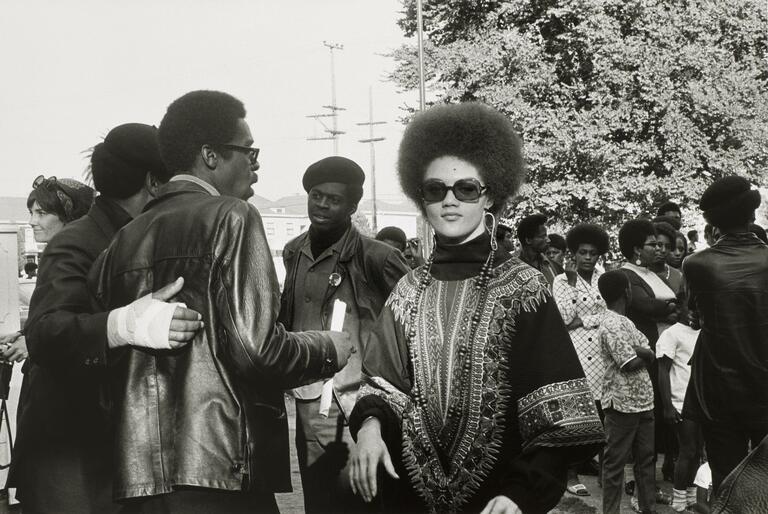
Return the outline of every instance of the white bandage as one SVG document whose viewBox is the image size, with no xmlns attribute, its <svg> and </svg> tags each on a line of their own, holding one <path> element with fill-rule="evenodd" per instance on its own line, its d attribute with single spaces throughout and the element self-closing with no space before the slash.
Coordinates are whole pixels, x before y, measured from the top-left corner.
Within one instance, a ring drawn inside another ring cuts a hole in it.
<svg viewBox="0 0 768 514">
<path fill-rule="evenodd" d="M 128 345 L 158 349 L 172 349 L 169 339 L 170 325 L 177 306 L 186 307 L 185 303 L 168 303 L 153 299 L 151 293 L 124 307 L 112 311 L 108 317 L 109 337 L 112 346 L 119 346 Z"/>
</svg>

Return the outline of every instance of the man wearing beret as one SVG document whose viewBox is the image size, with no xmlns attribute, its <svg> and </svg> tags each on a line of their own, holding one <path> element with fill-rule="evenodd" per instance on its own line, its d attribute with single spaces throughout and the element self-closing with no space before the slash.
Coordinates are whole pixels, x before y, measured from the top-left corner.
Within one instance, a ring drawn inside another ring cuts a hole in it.
<svg viewBox="0 0 768 514">
<path fill-rule="evenodd" d="M 8 485 L 16 487 L 25 512 L 110 512 L 118 506 L 112 502 L 110 429 L 99 397 L 104 385 L 108 349 L 127 344 L 151 346 L 148 341 L 122 339 L 120 331 L 108 329 L 120 315 L 136 308 L 132 306 L 103 313 L 93 303 L 87 285 L 87 276 L 92 264 L 117 231 L 139 213 L 169 176 L 159 156 L 156 127 L 135 123 L 115 127 L 94 149 L 91 159 L 91 170 L 95 188 L 100 193 L 86 215 L 66 225 L 48 244 L 42 257 L 36 288 L 31 298 L 29 317 L 24 330 L 29 357 L 25 364 L 16 441 Z M 182 307 L 169 305 L 173 312 L 166 327 L 166 339 L 180 343 L 190 338 L 200 325 L 198 313 Z M 181 281 L 161 290 L 155 300 L 167 300 L 181 288 Z"/>
<path fill-rule="evenodd" d="M 344 422 L 352 410 L 360 383 L 361 363 L 360 356 L 375 320 L 394 286 L 409 269 L 401 252 L 384 243 L 361 235 L 351 222 L 363 192 L 364 173 L 358 164 L 347 158 L 335 156 L 323 159 L 309 166 L 303 177 L 303 187 L 308 193 L 308 214 L 311 224 L 309 230 L 288 243 L 283 252 L 286 274 L 285 286 L 282 297 L 280 318 L 290 330 L 326 329 L 330 327 L 335 301 L 341 299 L 346 305 L 343 327 L 359 350 L 350 360 L 346 368 L 330 381 L 315 383 L 295 390 L 297 423 L 296 440 L 306 514 L 352 512 L 361 512 L 366 508 L 360 497 L 352 495 L 348 475 L 349 452 L 354 450 L 354 443 Z"/>
<path fill-rule="evenodd" d="M 750 442 L 754 448 L 768 432 L 768 282 L 768 247 L 748 229 L 761 202 L 760 194 L 745 178 L 730 175 L 718 180 L 705 190 L 699 204 L 705 219 L 721 235 L 711 247 L 690 255 L 683 263 L 683 271 L 690 295 L 690 311 L 699 315 L 701 330 L 691 362 L 691 377 L 684 403 L 683 416 L 701 423 L 715 492 L 729 472 L 746 456 Z"/>
</svg>

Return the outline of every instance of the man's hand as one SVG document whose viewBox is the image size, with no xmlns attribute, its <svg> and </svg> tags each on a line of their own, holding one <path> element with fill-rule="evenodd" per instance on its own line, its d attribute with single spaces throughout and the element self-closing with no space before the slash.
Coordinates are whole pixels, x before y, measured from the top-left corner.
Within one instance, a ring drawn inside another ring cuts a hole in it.
<svg viewBox="0 0 768 514">
<path fill-rule="evenodd" d="M 177 348 L 192 340 L 197 331 L 203 328 L 202 316 L 197 312 L 191 309 L 185 307 L 177 306 L 173 314 L 169 329 L 169 343 L 172 348 Z M 179 277 L 177 280 L 169 284 L 152 294 L 153 299 L 166 302 L 179 293 L 183 287 L 184 283 L 183 277 Z"/>
<path fill-rule="evenodd" d="M 182 304 L 174 306 L 166 303 L 180 292 L 185 280 L 181 277 L 151 295 L 147 295 L 126 306 L 112 310 L 108 317 L 108 340 L 110 348 L 128 345 L 162 350 L 175 349 L 183 346 L 194 338 L 195 334 L 204 326 L 201 315 L 195 311 L 187 308 Z"/>
<path fill-rule="evenodd" d="M 357 452 L 352 460 L 349 473 L 353 493 L 361 496 L 365 502 L 371 502 L 377 494 L 377 475 L 379 464 L 383 464 L 388 474 L 395 479 L 400 479 L 396 473 L 388 450 L 381 436 L 379 419 L 375 418 L 370 418 L 365 421 L 358 433 Z"/>
<path fill-rule="evenodd" d="M 509 498 L 505 496 L 496 496 L 490 500 L 486 506 L 480 514 L 522 514 L 522 510 Z"/>
<path fill-rule="evenodd" d="M 340 371 L 346 364 L 351 354 L 356 353 L 356 349 L 352 342 L 349 334 L 345 332 L 331 331 L 328 332 L 331 337 L 336 352 L 338 368 Z"/>
<path fill-rule="evenodd" d="M 27 358 L 28 354 L 25 337 L 19 334 L 11 344 L 4 344 L 0 343 L 0 358 L 7 362 L 19 362 Z"/>
</svg>

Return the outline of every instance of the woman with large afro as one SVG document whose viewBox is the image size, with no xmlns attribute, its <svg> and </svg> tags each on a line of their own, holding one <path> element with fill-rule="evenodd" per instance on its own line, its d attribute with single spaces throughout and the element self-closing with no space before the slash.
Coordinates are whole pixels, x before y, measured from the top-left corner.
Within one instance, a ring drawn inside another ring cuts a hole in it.
<svg viewBox="0 0 768 514">
<path fill-rule="evenodd" d="M 358 444 L 351 471 L 352 487 L 368 501 L 378 498 L 385 512 L 437 512 L 530 513 L 547 512 L 557 504 L 564 491 L 568 464 L 596 454 L 603 439 L 602 427 L 583 372 L 543 275 L 507 252 L 496 240 L 497 215 L 525 178 L 520 141 L 507 117 L 481 103 L 437 106 L 416 116 L 406 129 L 400 148 L 398 170 L 403 191 L 417 204 L 435 232 L 435 248 L 427 263 L 402 278 L 387 301 L 363 355 L 363 384 L 349 424 Z M 384 480 L 377 481 L 378 465 L 385 467 Z"/>
<path fill-rule="evenodd" d="M 582 223 L 573 227 L 566 235 L 565 242 L 575 262 L 576 271 L 568 271 L 555 277 L 553 284 L 553 295 L 561 314 L 587 379 L 591 392 L 597 401 L 601 397 L 604 368 L 600 345 L 597 333 L 600 325 L 600 320 L 607 307 L 598 289 L 598 279 L 602 272 L 596 267 L 599 259 L 609 250 L 609 237 L 606 231 L 598 225 L 589 223 Z M 582 496 L 590 495 L 585 486 L 579 480 L 574 470 L 569 472 L 567 489 L 569 493 Z"/>
</svg>

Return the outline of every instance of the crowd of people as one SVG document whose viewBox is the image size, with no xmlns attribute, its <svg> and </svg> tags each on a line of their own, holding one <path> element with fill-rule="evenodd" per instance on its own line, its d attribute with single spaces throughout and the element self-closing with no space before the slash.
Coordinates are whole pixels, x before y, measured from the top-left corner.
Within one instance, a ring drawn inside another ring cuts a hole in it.
<svg viewBox="0 0 768 514">
<path fill-rule="evenodd" d="M 278 512 L 275 493 L 291 490 L 286 393 L 295 404 L 297 451 L 305 513 L 422 512 L 540 513 L 550 511 L 565 494 L 590 495 L 578 474 L 592 466 L 600 475 L 604 513 L 617 513 L 625 491 L 638 512 L 653 512 L 658 501 L 681 511 L 706 504 L 693 485 L 706 453 L 715 495 L 730 471 L 768 434 L 768 247 L 754 220 L 760 197 L 747 180 L 733 175 L 713 182 L 700 199 L 708 247 L 703 249 L 693 231 L 683 236 L 681 208 L 668 201 L 651 216 L 628 220 L 617 233 L 622 262 L 610 257 L 610 235 L 600 224 L 578 223 L 563 236 L 547 233 L 548 217 L 538 213 L 514 221 L 501 215 L 526 178 L 522 144 L 507 116 L 478 102 L 435 106 L 417 115 L 405 129 L 396 170 L 404 193 L 418 208 L 436 236 L 428 255 L 398 227 L 388 227 L 369 239 L 351 223 L 363 194 L 364 172 L 353 160 L 333 155 L 308 166 L 302 180 L 311 227 L 283 248 L 286 277 L 281 291 L 259 212 L 248 201 L 260 166 L 243 103 L 225 92 L 193 91 L 171 102 L 158 128 L 131 122 L 112 129 L 90 156 L 93 187 L 68 179 L 38 177 L 27 200 L 36 239 L 46 243 L 25 328 L 2 338 L 2 356 L 9 361 L 24 361 L 16 445 L 7 486 L 17 488 L 24 512 Z M 664 454 L 663 474 L 675 484 L 671 496 L 657 486 L 655 462 Z"/>
</svg>

